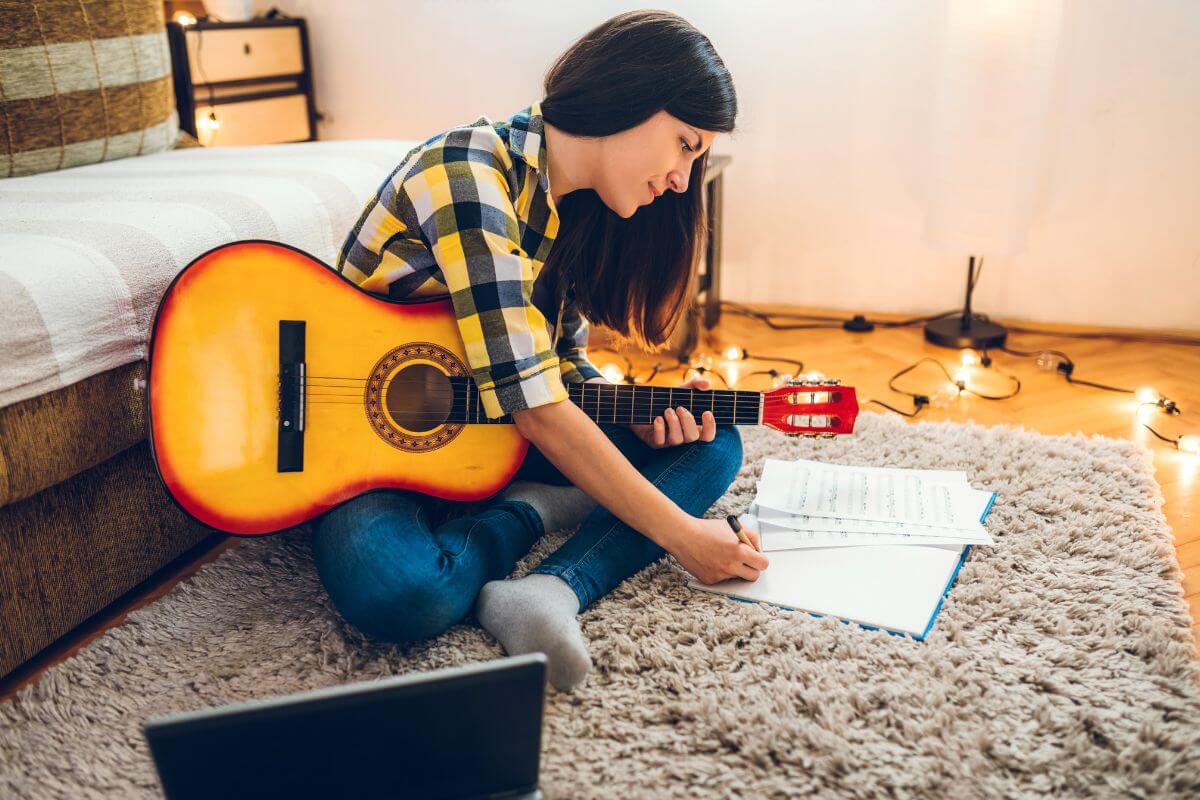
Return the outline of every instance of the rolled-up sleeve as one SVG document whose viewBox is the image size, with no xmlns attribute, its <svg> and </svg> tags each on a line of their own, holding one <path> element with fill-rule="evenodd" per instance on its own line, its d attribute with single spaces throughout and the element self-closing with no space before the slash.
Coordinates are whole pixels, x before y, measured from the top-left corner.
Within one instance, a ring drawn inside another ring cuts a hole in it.
<svg viewBox="0 0 1200 800">
<path fill-rule="evenodd" d="M 423 238 L 436 260 L 450 294 L 469 365 L 487 416 L 493 419 L 518 411 L 568 399 L 560 372 L 560 362 L 544 314 L 531 302 L 535 263 L 521 247 L 518 220 L 502 164 L 489 159 L 481 150 L 471 149 L 469 157 L 443 160 L 413 172 L 403 183 L 403 191 L 412 204 Z"/>
</svg>

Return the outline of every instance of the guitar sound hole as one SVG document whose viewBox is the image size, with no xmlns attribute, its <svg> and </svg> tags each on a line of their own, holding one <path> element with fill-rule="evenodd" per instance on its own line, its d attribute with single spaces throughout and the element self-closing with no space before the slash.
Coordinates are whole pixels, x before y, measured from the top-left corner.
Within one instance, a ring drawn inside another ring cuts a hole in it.
<svg viewBox="0 0 1200 800">
<path fill-rule="evenodd" d="M 451 412 L 453 401 L 453 388 L 446 374 L 429 364 L 414 364 L 400 370 L 392 375 L 384 393 L 384 401 L 389 412 L 399 425 L 410 431 L 419 432 L 429 431 L 445 423 Z"/>
</svg>

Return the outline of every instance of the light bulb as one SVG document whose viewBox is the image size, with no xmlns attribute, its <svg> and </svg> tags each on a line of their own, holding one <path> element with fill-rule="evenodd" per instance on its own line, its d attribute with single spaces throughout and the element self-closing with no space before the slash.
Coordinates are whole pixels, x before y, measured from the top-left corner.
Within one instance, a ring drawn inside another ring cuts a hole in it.
<svg viewBox="0 0 1200 800">
<path fill-rule="evenodd" d="M 970 370 L 966 367 L 962 367 L 957 370 L 954 375 L 954 379 L 956 383 L 961 383 L 965 385 L 970 375 Z"/>
<path fill-rule="evenodd" d="M 1192 434 L 1186 434 L 1180 436 L 1177 441 L 1177 447 L 1179 451 L 1191 454 L 1200 454 L 1200 435 Z"/>
<path fill-rule="evenodd" d="M 1036 360 L 1036 364 L 1039 369 L 1046 370 L 1056 370 L 1061 359 L 1055 354 L 1043 351 L 1038 354 Z"/>
<path fill-rule="evenodd" d="M 735 361 L 741 359 L 743 350 L 735 345 L 730 345 L 725 351 L 724 355 L 727 360 Z"/>
<path fill-rule="evenodd" d="M 773 381 L 773 386 L 778 387 L 786 385 L 792 380 L 792 375 L 787 373 L 780 373 Z"/>
<path fill-rule="evenodd" d="M 1138 403 L 1157 403 L 1160 399 L 1160 394 L 1152 387 L 1148 386 L 1144 386 L 1136 389 L 1135 398 Z"/>
<path fill-rule="evenodd" d="M 700 353 L 692 358 L 690 363 L 692 367 L 701 366 L 711 369 L 715 360 L 711 354 Z"/>
<path fill-rule="evenodd" d="M 804 377 L 808 380 L 815 381 L 819 381 L 824 380 L 826 376 L 822 372 L 818 371 L 811 371 L 806 373 Z"/>
<path fill-rule="evenodd" d="M 616 365 L 610 363 L 601 368 L 601 372 L 604 378 L 612 383 L 623 383 L 623 374 L 620 368 Z"/>
<path fill-rule="evenodd" d="M 961 355 L 961 363 L 964 367 L 976 365 L 979 361 L 977 354 L 972 349 L 965 349 Z"/>
<path fill-rule="evenodd" d="M 210 109 L 207 115 L 197 114 L 197 126 L 202 129 L 207 130 L 215 130 L 220 127 L 220 123 L 217 119 L 214 112 Z"/>
<path fill-rule="evenodd" d="M 185 11 L 178 11 L 173 15 L 173 20 L 182 26 L 194 25 L 197 21 L 195 16 Z"/>
<path fill-rule="evenodd" d="M 958 388 L 955 384 L 947 382 L 932 395 L 930 399 L 931 405 L 938 408 L 946 408 L 954 404 L 960 393 Z"/>
</svg>

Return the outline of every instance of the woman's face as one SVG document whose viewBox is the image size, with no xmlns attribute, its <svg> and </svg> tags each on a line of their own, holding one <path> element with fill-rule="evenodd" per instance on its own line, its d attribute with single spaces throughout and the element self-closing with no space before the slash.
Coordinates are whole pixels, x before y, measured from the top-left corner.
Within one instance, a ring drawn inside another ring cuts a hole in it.
<svg viewBox="0 0 1200 800">
<path fill-rule="evenodd" d="M 632 216 L 640 206 L 650 204 L 658 196 L 668 191 L 686 192 L 694 161 L 711 146 L 717 132 L 694 128 L 662 109 L 636 127 L 602 138 L 601 157 L 604 165 L 595 189 L 606 206 L 625 219 Z"/>
</svg>

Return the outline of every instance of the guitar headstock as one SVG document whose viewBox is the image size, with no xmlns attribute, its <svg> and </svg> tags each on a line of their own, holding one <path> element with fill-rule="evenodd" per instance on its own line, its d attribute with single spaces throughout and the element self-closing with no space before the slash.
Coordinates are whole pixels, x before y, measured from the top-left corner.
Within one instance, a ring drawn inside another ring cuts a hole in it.
<svg viewBox="0 0 1200 800">
<path fill-rule="evenodd" d="M 854 387 L 842 386 L 837 379 L 825 379 L 818 381 L 803 379 L 792 379 L 786 384 L 764 394 L 762 423 L 789 435 L 830 436 L 852 433 L 859 408 Z"/>
</svg>

